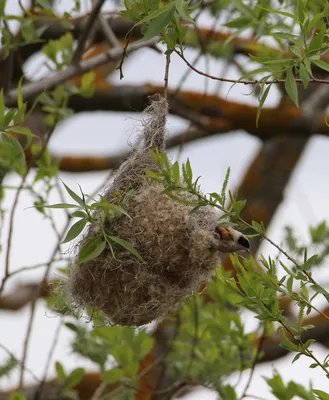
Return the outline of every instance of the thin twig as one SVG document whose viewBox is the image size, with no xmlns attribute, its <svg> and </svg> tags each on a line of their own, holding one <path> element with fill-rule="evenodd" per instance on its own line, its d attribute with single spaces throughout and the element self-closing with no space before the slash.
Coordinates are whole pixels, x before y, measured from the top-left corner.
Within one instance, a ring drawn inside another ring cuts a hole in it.
<svg viewBox="0 0 329 400">
<path fill-rule="evenodd" d="M 13 276 L 24 271 L 29 271 L 44 267 L 47 265 L 46 262 L 42 262 L 44 263 L 40 263 L 30 266 L 22 267 L 10 273 L 9 272 L 8 279 Z M 66 261 L 65 258 L 58 258 L 60 259 L 56 259 L 52 262 L 62 262 Z"/>
<path fill-rule="evenodd" d="M 121 43 L 120 42 L 113 31 L 110 25 L 104 16 L 101 13 L 98 15 L 98 19 L 102 30 L 106 39 L 112 48 L 113 47 L 121 47 Z M 96 1 L 97 0 L 93 0 L 94 4 Z"/>
<path fill-rule="evenodd" d="M 20 186 L 17 189 L 11 210 L 9 218 L 9 228 L 7 242 L 5 261 L 5 272 L 4 277 L 1 283 L 0 290 L 0 295 L 4 289 L 5 285 L 6 282 L 10 274 L 10 261 L 11 249 L 13 233 L 14 226 L 13 221 L 14 223 L 14 218 L 17 207 L 20 194 L 23 187 L 25 183 L 27 177 L 27 173 L 22 179 Z"/>
<path fill-rule="evenodd" d="M 174 51 L 192 70 L 200 75 L 201 75 L 210 79 L 225 82 L 237 84 L 252 85 L 263 83 L 260 79 L 249 80 L 224 78 L 219 77 L 209 74 L 205 73 L 198 69 L 193 66 L 185 57 L 181 52 L 174 48 Z M 329 84 L 329 80 L 312 78 L 309 81 L 309 83 L 324 84 Z M 281 83 L 285 83 L 286 79 L 274 79 L 272 80 L 268 80 L 263 84 L 267 85 Z M 303 84 L 302 79 L 296 78 L 296 83 Z"/>
<path fill-rule="evenodd" d="M 35 395 L 34 400 L 39 400 L 37 399 L 42 398 L 42 394 L 47 378 L 48 373 L 50 366 L 51 360 L 53 356 L 55 350 L 58 343 L 60 331 L 63 328 L 64 320 L 62 316 L 61 319 L 55 331 L 52 343 L 50 349 L 48 353 L 47 359 L 45 364 L 43 376 L 37 390 Z"/>
<path fill-rule="evenodd" d="M 130 39 L 132 32 L 133 31 L 130 31 L 127 36 L 126 40 L 126 44 L 125 45 L 122 49 L 122 53 L 119 65 L 117 69 L 119 70 L 120 74 L 120 80 L 124 78 L 123 70 L 123 66 L 125 58 L 127 57 L 128 53 L 127 51 L 130 40 Z"/>
<path fill-rule="evenodd" d="M 168 50 L 167 49 L 166 56 L 166 65 L 165 70 L 164 83 L 164 96 L 166 100 L 167 98 L 168 91 L 169 75 L 169 69 L 171 60 L 170 55 L 171 57 L 171 52 Z"/>
<path fill-rule="evenodd" d="M 246 394 L 250 387 L 254 374 L 257 363 L 258 358 L 261 352 L 262 346 L 264 342 L 265 338 L 265 329 L 263 329 L 263 331 L 257 346 L 256 354 L 255 354 L 252 365 L 249 377 L 244 390 L 243 391 L 242 395 L 240 398 L 240 400 L 245 399 L 243 398 L 247 397 L 247 394 Z"/>
<path fill-rule="evenodd" d="M 36 306 L 36 299 L 32 301 L 31 306 L 31 311 L 24 343 L 22 360 L 21 361 L 21 367 L 19 379 L 19 390 L 22 390 L 24 382 L 24 374 L 27 355 L 29 344 L 30 336 L 31 338 L 32 329 L 34 318 Z"/>
<path fill-rule="evenodd" d="M 76 65 L 79 63 L 85 47 L 86 42 L 95 23 L 97 19 L 101 9 L 105 1 L 106 0 L 98 0 L 92 9 L 92 10 L 90 14 L 85 27 L 82 31 L 82 33 L 78 41 L 78 43 L 74 53 L 72 57 L 72 64 Z"/>
<path fill-rule="evenodd" d="M 105 382 L 101 382 L 100 384 L 95 391 L 90 399 L 91 400 L 98 400 L 102 399 L 102 397 L 107 387 L 107 384 Z M 113 394 L 112 391 L 111 394 Z"/>
</svg>

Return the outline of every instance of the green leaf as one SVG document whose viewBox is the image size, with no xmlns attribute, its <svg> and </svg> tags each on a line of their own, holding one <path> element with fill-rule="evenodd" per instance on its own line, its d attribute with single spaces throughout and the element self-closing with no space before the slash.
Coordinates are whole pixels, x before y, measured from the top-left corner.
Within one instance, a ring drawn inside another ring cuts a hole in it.
<svg viewBox="0 0 329 400">
<path fill-rule="evenodd" d="M 11 132 L 13 132 L 27 136 L 27 142 L 26 147 L 28 147 L 30 146 L 32 142 L 32 138 L 37 136 L 33 134 L 29 128 L 24 126 L 11 126 L 10 129 Z"/>
<path fill-rule="evenodd" d="M 185 20 L 193 24 L 195 24 L 195 22 L 191 17 L 189 13 L 189 9 L 188 7 L 189 1 L 183 0 L 176 0 L 176 8 L 181 17 Z"/>
<path fill-rule="evenodd" d="M 293 74 L 292 69 L 289 69 L 286 74 L 285 87 L 286 91 L 288 95 L 297 107 L 298 107 L 298 93 L 297 86 L 294 75 Z"/>
<path fill-rule="evenodd" d="M 72 226 L 67 233 L 65 238 L 62 242 L 62 244 L 69 242 L 76 238 L 83 230 L 85 227 L 87 223 L 87 221 L 86 219 L 82 219 L 78 221 L 73 225 Z"/>
<path fill-rule="evenodd" d="M 221 195 L 222 203 L 221 203 L 224 207 L 226 200 L 226 193 L 230 177 L 231 170 L 229 166 L 227 169 L 227 170 L 223 184 L 221 190 Z"/>
<path fill-rule="evenodd" d="M 310 43 L 307 47 L 308 56 L 310 52 L 320 52 L 321 49 L 323 45 L 324 39 L 325 29 L 325 25 L 323 24 L 325 23 L 321 24 L 321 29 L 317 32 L 316 32 L 314 37 Z"/>
<path fill-rule="evenodd" d="M 246 26 L 250 21 L 250 19 L 245 17 L 239 17 L 237 18 L 232 20 L 227 23 L 226 23 L 223 25 L 229 28 L 236 29 L 245 28 Z"/>
<path fill-rule="evenodd" d="M 63 182 L 62 182 L 67 192 L 73 200 L 74 200 L 80 205 L 83 207 L 85 207 L 85 203 L 84 203 L 83 199 L 74 192 Z"/>
<path fill-rule="evenodd" d="M 256 121 L 256 125 L 258 128 L 258 124 L 261 113 L 262 108 L 265 102 L 271 88 L 271 85 L 268 85 L 266 89 L 263 92 L 260 98 L 259 99 L 259 105 L 257 111 Z"/>
<path fill-rule="evenodd" d="M 103 197 L 102 197 L 100 202 L 96 202 L 92 204 L 91 204 L 90 208 L 93 209 L 100 207 L 101 208 L 107 213 L 111 213 L 111 211 L 114 215 L 115 216 L 119 216 L 123 214 L 129 218 L 131 219 L 131 217 L 126 210 L 125 210 L 121 207 L 115 204 L 109 202 Z"/>
<path fill-rule="evenodd" d="M 141 256 L 135 249 L 131 244 L 120 238 L 115 236 L 107 236 L 108 239 L 113 242 L 119 245 L 127 250 L 137 258 L 142 261 L 143 259 Z"/>
<path fill-rule="evenodd" d="M 66 379 L 66 374 L 64 368 L 60 362 L 56 362 L 55 364 L 56 372 L 58 379 L 62 382 L 60 383 L 64 383 Z"/>
<path fill-rule="evenodd" d="M 0 366 L 0 378 L 5 377 L 9 377 L 10 373 L 12 372 L 14 368 L 16 368 L 18 364 L 18 361 L 11 353 L 7 360 L 3 362 Z"/>
<path fill-rule="evenodd" d="M 181 181 L 180 180 L 180 172 L 179 163 L 176 161 L 173 165 L 171 170 L 172 172 L 173 179 L 177 182 Z"/>
<path fill-rule="evenodd" d="M 153 179 L 158 180 L 160 178 L 161 174 L 158 173 L 148 169 L 145 169 L 144 171 L 148 177 L 152 178 Z"/>
<path fill-rule="evenodd" d="M 98 257 L 100 255 L 101 255 L 104 250 L 106 246 L 106 241 L 101 237 L 97 237 L 88 241 L 80 250 L 80 251 L 78 259 L 78 263 L 82 263 L 87 262 Z"/>
<path fill-rule="evenodd" d="M 316 254 L 312 256 L 306 260 L 302 266 L 302 269 L 305 270 L 310 269 L 314 264 L 315 266 L 318 258 L 318 255 Z"/>
<path fill-rule="evenodd" d="M 79 207 L 75 204 L 63 203 L 57 203 L 59 204 L 48 205 L 44 205 L 45 208 L 50 208 L 61 209 L 75 208 Z"/>
<path fill-rule="evenodd" d="M 71 372 L 67 377 L 65 382 L 65 386 L 68 388 L 72 388 L 81 382 L 82 379 L 85 373 L 84 368 L 77 368 Z"/>
<path fill-rule="evenodd" d="M 175 11 L 172 7 L 167 14 L 162 14 L 156 18 L 152 19 L 144 35 L 142 40 L 148 40 L 156 36 L 162 32 L 169 24 L 174 14 Z"/>
<path fill-rule="evenodd" d="M 152 12 L 145 17 L 138 21 L 138 22 L 135 26 L 154 20 L 154 19 L 169 13 L 175 7 L 175 3 L 173 1 L 172 3 L 168 3 L 167 5 Z"/>
<path fill-rule="evenodd" d="M 264 235 L 265 231 L 264 232 L 264 227 L 260 224 L 255 221 L 252 221 L 252 227 L 255 231 L 261 235 Z"/>
<path fill-rule="evenodd" d="M 295 15 L 291 13 L 282 11 L 275 9 L 258 6 L 260 8 L 271 13 L 280 15 L 291 18 L 297 22 L 298 22 L 298 17 Z"/>
<path fill-rule="evenodd" d="M 312 61 L 315 65 L 324 70 L 328 72 L 329 72 L 329 65 L 328 63 L 321 60 L 315 60 L 313 61 Z"/>
<path fill-rule="evenodd" d="M 4 120 L 4 128 L 7 128 L 10 123 L 14 120 L 16 119 L 16 115 L 17 109 L 11 109 L 10 111 L 9 109 L 5 115 Z"/>
<path fill-rule="evenodd" d="M 313 389 L 313 393 L 317 395 L 320 400 L 329 400 L 329 394 L 321 390 L 315 389 Z"/>
<path fill-rule="evenodd" d="M 327 302 L 329 302 L 329 295 L 328 291 L 327 291 L 322 287 L 316 284 L 312 285 L 311 287 L 316 293 L 320 293 L 321 294 L 326 298 Z"/>
<path fill-rule="evenodd" d="M 187 183 L 192 184 L 193 176 L 192 168 L 191 167 L 190 161 L 188 158 L 185 165 L 186 173 L 186 174 L 188 181 Z"/>
<path fill-rule="evenodd" d="M 13 136 L 6 133 L 2 133 L 0 137 L 0 165 L 2 160 L 7 164 L 9 164 L 9 168 L 13 169 L 19 174 L 23 176 L 27 173 L 27 168 L 26 161 L 23 149 L 21 145 L 17 139 Z"/>
<path fill-rule="evenodd" d="M 4 13 L 6 5 L 7 0 L 1 0 L 0 3 L 0 17 L 3 17 L 4 15 Z"/>
<path fill-rule="evenodd" d="M 304 88 L 306 88 L 308 86 L 309 82 L 309 75 L 306 69 L 306 68 L 302 62 L 299 67 L 299 75 L 303 83 Z"/>
<path fill-rule="evenodd" d="M 11 400 L 26 400 L 26 396 L 21 392 L 12 392 L 14 393 L 10 393 L 9 398 Z"/>
<path fill-rule="evenodd" d="M 246 204 L 246 200 L 241 200 L 239 201 L 235 201 L 232 205 L 231 212 L 237 214 L 235 215 L 240 215 L 241 211 L 242 211 Z"/>
<path fill-rule="evenodd" d="M 22 85 L 23 77 L 22 77 L 19 82 L 17 89 L 17 100 L 18 108 L 19 110 L 24 112 L 26 108 L 26 104 L 23 101 L 22 89 Z"/>
<path fill-rule="evenodd" d="M 282 338 L 280 345 L 282 347 L 290 351 L 297 352 L 299 352 L 299 348 L 298 345 L 297 345 L 290 340 L 284 335 Z"/>
<path fill-rule="evenodd" d="M 77 210 L 79 211 L 75 211 L 70 215 L 73 217 L 83 218 L 88 219 L 88 214 L 83 211 Z"/>
<path fill-rule="evenodd" d="M 118 381 L 124 377 L 124 373 L 122 369 L 118 368 L 112 368 L 112 369 L 105 371 L 103 377 L 103 381 L 108 384 L 111 384 Z"/>
<path fill-rule="evenodd" d="M 296 354 L 292 361 L 292 364 L 299 360 L 299 359 L 302 355 L 303 354 L 300 353 Z"/>
</svg>

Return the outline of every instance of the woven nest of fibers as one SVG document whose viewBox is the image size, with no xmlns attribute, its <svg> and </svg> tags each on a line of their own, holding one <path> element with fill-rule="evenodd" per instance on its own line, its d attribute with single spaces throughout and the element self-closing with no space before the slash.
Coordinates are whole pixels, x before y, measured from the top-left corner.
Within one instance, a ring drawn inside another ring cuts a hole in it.
<svg viewBox="0 0 329 400">
<path fill-rule="evenodd" d="M 143 134 L 143 146 L 135 150 L 118 171 L 113 183 L 106 189 L 104 195 L 108 201 L 113 202 L 116 198 L 115 193 L 119 192 L 123 196 L 130 190 L 133 194 L 125 206 L 130 218 L 124 215 L 117 219 L 104 221 L 104 227 L 109 233 L 127 241 L 140 253 L 142 261 L 123 248 L 115 248 L 115 259 L 107 247 L 102 254 L 89 262 L 72 264 L 68 282 L 68 288 L 75 304 L 79 307 L 96 307 L 106 314 L 113 323 L 122 325 L 137 326 L 146 324 L 165 315 L 180 301 L 198 291 L 201 283 L 207 281 L 220 264 L 219 252 L 213 250 L 215 243 L 214 231 L 220 217 L 212 207 L 204 207 L 191 214 L 192 207 L 171 198 L 163 193 L 163 186 L 145 177 L 145 169 L 158 170 L 149 152 L 150 148 L 164 150 L 165 125 L 168 106 L 164 98 L 153 101 L 148 109 L 149 119 L 145 122 Z M 78 251 L 84 243 L 99 234 L 99 227 L 95 224 L 90 224 L 86 233 L 78 245 Z"/>
</svg>

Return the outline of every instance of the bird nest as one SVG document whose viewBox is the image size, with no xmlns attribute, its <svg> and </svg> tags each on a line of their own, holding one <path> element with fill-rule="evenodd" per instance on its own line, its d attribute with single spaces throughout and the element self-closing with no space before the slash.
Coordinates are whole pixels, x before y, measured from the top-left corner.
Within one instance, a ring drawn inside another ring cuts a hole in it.
<svg viewBox="0 0 329 400">
<path fill-rule="evenodd" d="M 132 194 L 124 207 L 131 218 L 123 215 L 116 219 L 104 220 L 104 230 L 128 242 L 138 251 L 142 259 L 138 258 L 124 248 L 116 247 L 114 257 L 110 248 L 106 248 L 98 257 L 87 262 L 72 264 L 68 284 L 68 288 L 75 304 L 80 307 L 94 307 L 101 310 L 113 323 L 132 326 L 139 326 L 150 322 L 163 316 L 182 300 L 197 292 L 201 283 L 208 281 L 221 262 L 216 242 L 218 238 L 214 233 L 218 225 L 219 215 L 211 206 L 203 207 L 192 213 L 192 207 L 186 202 L 180 202 L 163 193 L 162 185 L 145 176 L 145 169 L 157 171 L 157 166 L 150 154 L 149 149 L 164 150 L 165 125 L 168 108 L 166 100 L 162 98 L 153 101 L 147 111 L 150 117 L 144 124 L 143 145 L 133 151 L 130 157 L 122 164 L 113 181 L 103 194 L 108 202 L 115 202 L 118 192 L 123 198 L 128 192 Z M 92 222 L 78 245 L 78 253 L 83 245 L 99 233 L 99 227 Z"/>
</svg>

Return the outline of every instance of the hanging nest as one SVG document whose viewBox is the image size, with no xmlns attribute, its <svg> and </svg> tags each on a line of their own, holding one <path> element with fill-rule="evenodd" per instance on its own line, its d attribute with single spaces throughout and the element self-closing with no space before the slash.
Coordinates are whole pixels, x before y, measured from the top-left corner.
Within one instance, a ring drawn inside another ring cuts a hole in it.
<svg viewBox="0 0 329 400">
<path fill-rule="evenodd" d="M 211 207 L 203 207 L 192 213 L 192 207 L 176 200 L 163 193 L 162 185 L 145 177 L 145 168 L 156 171 L 157 167 L 149 152 L 150 148 L 164 151 L 165 122 L 169 107 L 165 99 L 159 98 L 151 103 L 147 110 L 149 118 L 144 124 L 143 145 L 135 149 L 130 157 L 122 164 L 113 182 L 105 191 L 104 196 L 110 202 L 115 202 L 117 191 L 123 196 L 130 191 L 132 195 L 125 207 L 130 217 L 123 215 L 119 219 L 105 221 L 104 229 L 110 234 L 123 239 L 131 244 L 144 259 L 140 260 L 124 248 L 115 248 L 115 258 L 108 247 L 97 258 L 85 263 L 76 263 L 72 266 L 68 283 L 68 288 L 76 305 L 80 307 L 96 307 L 106 314 L 113 323 L 132 326 L 139 326 L 150 322 L 163 316 L 183 299 L 198 291 L 201 283 L 208 280 L 220 264 L 220 257 L 216 245 L 217 238 L 214 234 L 220 215 Z M 99 227 L 95 224 L 91 224 L 78 246 L 78 252 L 87 241 L 99 235 Z"/>
</svg>

